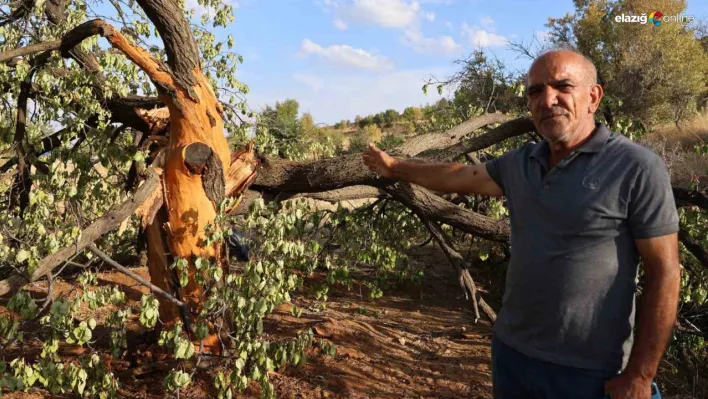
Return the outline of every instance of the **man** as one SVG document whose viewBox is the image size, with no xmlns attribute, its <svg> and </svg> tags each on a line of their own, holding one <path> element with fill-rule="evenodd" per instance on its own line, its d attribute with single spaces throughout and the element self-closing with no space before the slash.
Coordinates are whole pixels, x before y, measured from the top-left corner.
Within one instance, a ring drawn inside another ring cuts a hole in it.
<svg viewBox="0 0 708 399">
<path fill-rule="evenodd" d="M 678 240 L 678 219 L 667 169 L 659 156 L 593 120 L 603 95 L 592 61 L 572 50 L 558 49 L 541 54 L 529 67 L 527 99 L 536 130 L 546 139 L 540 144 L 530 143 L 482 165 L 408 163 L 394 159 L 371 144 L 362 157 L 368 168 L 382 176 L 414 183 L 435 191 L 506 196 L 510 213 L 512 254 L 508 269 L 502 307 L 494 328 L 492 347 L 493 390 L 495 398 L 600 398 L 607 395 L 614 399 L 650 399 L 652 383 L 675 321 L 680 284 Z M 637 329 L 634 333 L 636 277 L 640 258 L 643 262 L 645 281 L 640 302 L 636 306 Z"/>
</svg>

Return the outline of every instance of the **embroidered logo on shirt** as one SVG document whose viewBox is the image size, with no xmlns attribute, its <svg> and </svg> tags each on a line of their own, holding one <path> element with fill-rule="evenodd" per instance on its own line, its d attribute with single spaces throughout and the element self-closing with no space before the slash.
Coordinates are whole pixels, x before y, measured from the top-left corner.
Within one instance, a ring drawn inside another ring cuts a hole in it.
<svg viewBox="0 0 708 399">
<path fill-rule="evenodd" d="M 583 180 L 582 185 L 583 183 L 583 186 L 591 190 L 596 190 L 599 186 L 599 179 L 596 177 L 590 176 L 586 176 Z"/>
</svg>

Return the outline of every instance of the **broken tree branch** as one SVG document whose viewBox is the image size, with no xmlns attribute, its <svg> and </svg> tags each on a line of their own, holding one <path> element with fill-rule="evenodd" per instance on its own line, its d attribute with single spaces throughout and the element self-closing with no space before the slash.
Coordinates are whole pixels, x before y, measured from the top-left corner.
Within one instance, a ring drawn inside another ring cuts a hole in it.
<svg viewBox="0 0 708 399">
<path fill-rule="evenodd" d="M 68 57 L 72 55 L 68 52 L 73 48 L 87 38 L 96 35 L 100 35 L 108 40 L 111 45 L 125 54 L 130 60 L 147 73 L 156 86 L 164 91 L 174 91 L 174 84 L 172 75 L 167 71 L 144 49 L 129 42 L 127 38 L 110 24 L 100 19 L 95 19 L 84 23 L 74 28 L 63 37 L 60 49 L 63 56 Z"/>
<path fill-rule="evenodd" d="M 708 270 L 708 254 L 702 244 L 692 237 L 691 237 L 685 225 L 681 224 L 679 231 L 679 239 L 690 253 Z"/>
<path fill-rule="evenodd" d="M 445 254 L 451 264 L 458 272 L 459 282 L 465 292 L 466 296 L 471 296 L 473 305 L 473 309 L 475 316 L 475 324 L 480 318 L 479 305 L 483 303 L 482 307 L 484 312 L 494 324 L 496 318 L 496 314 L 482 298 L 476 289 L 476 285 L 469 272 L 464 266 L 464 260 L 460 253 L 455 248 L 449 238 L 444 232 L 438 223 L 432 222 L 418 215 L 429 230 L 431 234 Z"/>
<path fill-rule="evenodd" d="M 37 267 L 30 276 L 16 276 L 0 281 L 0 297 L 4 296 L 15 291 L 23 286 L 26 281 L 35 281 L 58 266 L 65 260 L 79 252 L 107 232 L 119 226 L 126 218 L 130 217 L 143 202 L 159 187 L 160 175 L 155 169 L 151 168 L 148 171 L 148 177 L 131 198 L 113 207 L 101 217 L 82 231 L 79 241 L 72 245 L 65 247 L 57 252 L 42 259 Z"/>
<path fill-rule="evenodd" d="M 259 174 L 254 183 L 254 188 L 258 188 L 268 191 L 278 191 L 302 193 L 327 191 L 354 185 L 366 185 L 379 186 L 383 180 L 378 178 L 363 165 L 360 154 L 352 154 L 339 157 L 301 163 L 272 158 L 266 158 L 263 164 L 263 169 Z M 483 149 L 509 138 L 523 134 L 534 127 L 532 121 L 525 118 L 520 118 L 505 123 L 483 135 L 473 138 L 461 147 L 460 143 L 429 157 L 420 157 L 423 162 L 449 162 L 458 157 L 470 152 Z M 421 146 L 416 146 L 416 150 L 426 150 Z M 390 152 L 398 152 L 398 147 Z M 428 141 L 428 145 L 432 146 L 435 144 Z"/>
<path fill-rule="evenodd" d="M 391 186 L 382 187 L 386 192 L 418 214 L 431 221 L 441 222 L 468 233 L 490 240 L 503 243 L 509 243 L 511 231 L 508 221 L 496 220 L 464 208 L 459 207 L 448 201 L 419 186 L 403 182 L 399 182 Z"/>
<path fill-rule="evenodd" d="M 486 148 L 510 138 L 522 135 L 529 132 L 534 131 L 535 128 L 532 120 L 528 118 L 518 118 L 509 121 L 483 135 L 473 138 L 466 142 L 460 142 L 443 150 L 426 159 L 429 162 L 450 162 L 471 152 L 478 151 Z"/>
<path fill-rule="evenodd" d="M 54 40 L 56 41 L 44 42 L 35 44 L 24 47 L 19 48 L 0 53 L 0 63 L 6 62 L 12 60 L 17 57 L 22 57 L 30 55 L 44 51 L 60 49 L 61 40 Z"/>
<path fill-rule="evenodd" d="M 392 151 L 391 155 L 413 157 L 425 151 L 432 150 L 440 150 L 459 143 L 465 136 L 485 126 L 496 123 L 506 122 L 512 119 L 510 115 L 490 113 L 474 117 L 444 132 L 433 133 L 425 134 L 413 137 L 404 143 L 397 147 Z"/>
<path fill-rule="evenodd" d="M 708 210 L 708 197 L 700 192 L 696 190 L 690 190 L 685 188 L 679 187 L 673 187 L 673 193 L 678 207 L 685 206 L 696 206 L 700 207 L 704 211 Z"/>
<path fill-rule="evenodd" d="M 20 82 L 20 91 L 17 101 L 17 109 L 16 126 L 14 140 L 14 147 L 17 159 L 18 172 L 14 186 L 15 190 L 19 191 L 18 195 L 20 211 L 20 217 L 23 217 L 24 211 L 29 204 L 29 199 L 32 183 L 29 164 L 27 157 L 27 151 L 24 146 L 25 135 L 26 131 L 26 117 L 28 101 L 34 75 L 39 67 L 47 63 L 51 55 L 51 51 L 46 51 L 32 58 L 30 70 L 24 81 Z"/>
</svg>

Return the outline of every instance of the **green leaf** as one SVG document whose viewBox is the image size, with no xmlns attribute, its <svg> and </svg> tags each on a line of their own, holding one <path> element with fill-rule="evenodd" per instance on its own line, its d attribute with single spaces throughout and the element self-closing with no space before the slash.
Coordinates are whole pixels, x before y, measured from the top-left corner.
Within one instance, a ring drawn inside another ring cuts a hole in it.
<svg viewBox="0 0 708 399">
<path fill-rule="evenodd" d="M 21 249 L 21 250 L 17 252 L 15 259 L 17 263 L 21 263 L 25 261 L 29 256 L 29 252 L 24 249 Z"/>
</svg>

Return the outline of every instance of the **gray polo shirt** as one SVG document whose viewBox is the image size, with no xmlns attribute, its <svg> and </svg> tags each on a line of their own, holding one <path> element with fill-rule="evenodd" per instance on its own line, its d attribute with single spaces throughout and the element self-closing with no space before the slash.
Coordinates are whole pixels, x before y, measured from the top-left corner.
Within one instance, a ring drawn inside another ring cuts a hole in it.
<svg viewBox="0 0 708 399">
<path fill-rule="evenodd" d="M 662 159 L 652 151 L 608 130 L 604 125 L 598 123 L 592 138 L 549 171 L 548 161 L 549 143 L 529 143 L 485 164 L 489 174 L 503 190 L 508 202 L 511 226 L 511 257 L 507 274 L 502 307 L 494 329 L 498 337 L 508 345 L 531 357 L 563 365 L 591 369 L 617 371 L 626 367 L 633 341 L 636 284 L 639 259 L 634 239 L 654 237 L 677 232 L 679 223 L 668 172 Z"/>
</svg>

